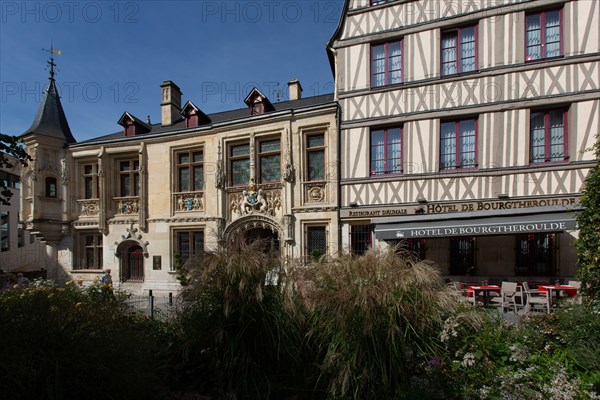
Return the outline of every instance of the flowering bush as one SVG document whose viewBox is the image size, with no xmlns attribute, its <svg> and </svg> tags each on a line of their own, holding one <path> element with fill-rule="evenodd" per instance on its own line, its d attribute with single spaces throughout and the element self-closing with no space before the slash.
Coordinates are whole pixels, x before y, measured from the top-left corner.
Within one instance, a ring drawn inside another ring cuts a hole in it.
<svg viewBox="0 0 600 400">
<path fill-rule="evenodd" d="M 444 379 L 446 395 L 453 398 L 484 399 L 544 399 L 565 400 L 598 398 L 600 377 L 600 321 L 593 308 L 577 305 L 562 310 L 554 315 L 529 315 L 516 324 L 509 324 L 482 311 L 474 310 L 453 316 L 446 321 L 440 337 L 446 348 L 446 357 L 437 371 Z"/>
</svg>

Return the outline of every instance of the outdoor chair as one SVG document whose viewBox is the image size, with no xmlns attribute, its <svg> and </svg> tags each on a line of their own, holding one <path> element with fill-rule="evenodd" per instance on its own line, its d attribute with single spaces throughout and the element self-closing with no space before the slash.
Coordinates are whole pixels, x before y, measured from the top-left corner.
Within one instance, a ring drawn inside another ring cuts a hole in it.
<svg viewBox="0 0 600 400">
<path fill-rule="evenodd" d="M 541 292 L 536 289 L 530 289 L 528 282 L 523 282 L 523 293 L 525 294 L 526 300 L 525 310 L 529 311 L 534 309 L 536 305 L 541 306 L 546 309 L 549 314 L 550 312 L 550 298 L 547 293 Z"/>
<path fill-rule="evenodd" d="M 501 284 L 501 291 L 499 296 L 492 297 L 490 301 L 491 304 L 495 304 L 497 306 L 501 306 L 503 312 L 506 312 L 511 306 L 514 307 L 515 312 L 517 312 L 517 299 L 522 298 L 521 293 L 521 289 L 516 282 L 511 282 L 503 281 Z"/>
</svg>

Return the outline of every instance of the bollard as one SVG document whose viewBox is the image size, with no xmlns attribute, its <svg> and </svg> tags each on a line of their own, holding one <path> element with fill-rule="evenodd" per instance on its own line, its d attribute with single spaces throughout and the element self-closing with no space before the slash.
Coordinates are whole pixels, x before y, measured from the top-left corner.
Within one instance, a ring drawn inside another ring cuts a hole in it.
<svg viewBox="0 0 600 400">
<path fill-rule="evenodd" d="M 173 296 L 172 292 L 169 292 L 168 297 L 168 302 L 169 306 L 172 306 L 173 304 Z"/>
<path fill-rule="evenodd" d="M 152 292 L 152 290 L 149 290 L 150 311 L 150 318 L 153 319 L 154 319 L 154 298 Z"/>
</svg>

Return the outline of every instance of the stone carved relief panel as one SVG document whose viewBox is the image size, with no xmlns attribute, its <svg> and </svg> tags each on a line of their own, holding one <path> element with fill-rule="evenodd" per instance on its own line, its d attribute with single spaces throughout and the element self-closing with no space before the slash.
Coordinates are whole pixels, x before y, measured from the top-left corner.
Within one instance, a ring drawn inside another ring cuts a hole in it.
<svg viewBox="0 0 600 400">
<path fill-rule="evenodd" d="M 99 200 L 95 199 L 97 200 L 78 200 L 78 202 L 80 206 L 80 215 L 83 217 L 98 216 L 100 211 Z"/>
<path fill-rule="evenodd" d="M 175 206 L 175 212 L 204 211 L 204 197 L 202 192 L 191 192 L 189 193 L 178 193 L 173 195 L 173 202 Z"/>
<path fill-rule="evenodd" d="M 323 182 L 324 183 L 308 183 L 304 185 L 305 193 L 305 203 L 327 203 L 327 184 Z"/>
<path fill-rule="evenodd" d="M 271 216 L 276 216 L 282 207 L 282 190 L 279 188 L 261 188 L 257 190 L 255 185 L 252 180 L 247 189 L 242 191 L 230 192 L 228 196 L 229 211 L 230 221 L 243 216 L 255 214 L 261 214 Z"/>
</svg>

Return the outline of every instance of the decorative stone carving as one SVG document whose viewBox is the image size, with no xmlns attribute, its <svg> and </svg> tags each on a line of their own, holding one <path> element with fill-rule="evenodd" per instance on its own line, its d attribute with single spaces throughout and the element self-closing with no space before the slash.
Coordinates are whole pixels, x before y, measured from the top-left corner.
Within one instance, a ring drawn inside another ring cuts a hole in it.
<svg viewBox="0 0 600 400">
<path fill-rule="evenodd" d="M 293 183 L 295 179 L 295 173 L 293 165 L 292 165 L 289 153 L 286 153 L 282 176 L 284 180 L 290 183 Z"/>
<path fill-rule="evenodd" d="M 286 236 L 285 240 L 287 244 L 289 244 L 293 243 L 295 239 L 294 236 L 295 231 L 294 227 L 295 217 L 293 214 L 286 214 L 283 218 L 283 224 L 286 232 Z"/>
<path fill-rule="evenodd" d="M 241 193 L 234 193 L 230 194 L 230 212 L 239 214 L 241 216 L 257 213 L 273 216 L 277 210 L 281 208 L 281 191 L 277 189 L 268 190 L 266 189 L 260 189 L 256 190 L 256 186 L 253 179 L 251 179 L 248 188 Z"/>
<path fill-rule="evenodd" d="M 136 196 L 136 198 L 125 198 L 117 200 L 117 214 L 129 215 L 133 214 L 137 214 L 139 211 L 139 200 Z"/>
<path fill-rule="evenodd" d="M 36 146 L 33 150 L 31 157 L 32 157 L 32 160 L 30 164 L 31 172 L 31 179 L 34 181 L 38 180 L 37 179 L 37 173 L 39 164 L 38 155 L 38 149 Z"/>
<path fill-rule="evenodd" d="M 223 189 L 225 186 L 225 179 L 226 177 L 224 172 L 223 165 L 221 149 L 221 143 L 219 140 L 218 147 L 218 157 L 216 165 L 215 178 L 215 187 L 218 189 Z"/>
<path fill-rule="evenodd" d="M 69 234 L 71 230 L 71 226 L 68 224 L 62 224 L 61 227 L 61 232 L 64 236 L 65 235 Z"/>
<path fill-rule="evenodd" d="M 60 171 L 60 175 L 62 180 L 62 183 L 66 185 L 68 181 L 68 174 L 65 157 L 60 160 L 61 167 Z"/>
<path fill-rule="evenodd" d="M 218 241 L 222 243 L 224 239 L 224 237 L 226 226 L 226 220 L 223 218 L 218 218 L 216 219 L 217 225 L 217 237 Z"/>
<path fill-rule="evenodd" d="M 119 249 L 120 245 L 127 241 L 134 242 L 138 244 L 142 247 L 144 256 L 148 257 L 147 247 L 150 243 L 147 241 L 142 241 L 142 235 L 137 228 L 134 228 L 133 222 L 130 222 L 130 227 L 126 229 L 128 235 L 121 235 L 121 240 L 114 242 L 115 248 L 116 250 L 115 254 L 118 258 L 119 254 Z"/>
<path fill-rule="evenodd" d="M 253 229 L 258 228 L 270 230 L 278 235 L 279 238 L 283 237 L 283 233 L 281 225 L 270 217 L 261 215 L 253 215 L 249 216 L 245 216 L 229 224 L 224 231 L 224 236 L 228 241 L 237 240 L 243 232 Z"/>
<path fill-rule="evenodd" d="M 176 212 L 200 211 L 204 209 L 203 200 L 203 193 L 180 193 L 174 195 L 174 198 L 176 206 Z"/>
<path fill-rule="evenodd" d="M 80 205 L 81 209 L 81 216 L 95 216 L 99 215 L 100 209 L 99 204 L 99 200 L 79 200 Z"/>
<path fill-rule="evenodd" d="M 326 195 L 325 184 L 319 184 L 307 186 L 306 193 L 306 201 L 310 203 L 317 203 L 324 202 Z"/>
</svg>

